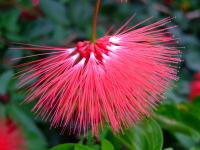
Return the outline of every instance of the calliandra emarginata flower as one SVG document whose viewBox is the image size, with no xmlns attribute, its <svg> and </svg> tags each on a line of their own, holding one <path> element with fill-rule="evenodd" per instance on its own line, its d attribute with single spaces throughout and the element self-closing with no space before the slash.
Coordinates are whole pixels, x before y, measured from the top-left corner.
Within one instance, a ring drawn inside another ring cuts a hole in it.
<svg viewBox="0 0 200 150">
<path fill-rule="evenodd" d="M 92 41 L 82 41 L 77 43 L 75 47 L 71 48 L 46 46 L 40 46 L 24 44 L 24 49 L 36 51 L 46 50 L 50 52 L 33 55 L 31 56 L 36 56 L 49 55 L 46 57 L 19 65 L 22 69 L 19 71 L 20 87 L 27 87 L 28 96 L 25 101 L 28 103 L 37 100 L 33 110 L 44 119 L 50 118 L 52 125 L 56 127 L 62 126 L 64 130 L 68 126 L 75 131 L 86 133 L 90 127 L 93 134 L 98 136 L 99 128 L 103 128 L 105 122 L 111 126 L 114 132 L 122 131 L 124 127 L 129 127 L 143 118 L 143 116 L 148 116 L 161 99 L 163 94 L 170 85 L 172 80 L 177 80 L 177 65 L 180 61 L 180 52 L 176 47 L 176 40 L 171 36 L 167 30 L 175 27 L 164 27 L 167 23 L 171 22 L 171 16 L 146 26 L 138 27 L 151 18 L 147 19 L 133 26 L 128 28 L 127 25 L 133 17 L 131 18 L 118 30 L 114 34 L 106 35 L 96 40 L 96 27 L 98 12 L 100 4 L 100 0 L 97 1 L 94 13 Z"/>
<path fill-rule="evenodd" d="M 28 96 L 25 101 L 28 103 L 38 99 L 37 103 L 32 110 L 45 119 L 50 118 L 53 126 L 62 126 L 64 130 L 68 125 L 75 130 L 86 132 L 91 127 L 93 134 L 98 134 L 98 127 L 103 127 L 104 122 L 107 122 L 112 128 L 114 132 L 130 126 L 134 123 L 149 115 L 152 107 L 156 106 L 161 99 L 163 94 L 170 85 L 173 80 L 177 80 L 177 65 L 180 61 L 179 56 L 180 51 L 175 48 L 175 40 L 167 31 L 170 27 L 163 27 L 172 20 L 168 17 L 152 24 L 138 28 L 144 21 L 127 29 L 123 26 L 112 35 L 106 35 L 98 39 L 94 42 L 86 41 L 78 42 L 74 48 L 27 45 L 23 48 L 36 51 L 45 50 L 52 52 L 39 54 L 37 55 L 43 55 L 48 54 L 48 56 L 37 60 L 19 65 L 24 68 L 20 71 L 21 75 L 19 77 L 21 86 L 28 86 Z"/>
<path fill-rule="evenodd" d="M 24 138 L 21 132 L 14 122 L 13 121 L 9 119 L 4 119 L 6 120 L 0 120 L 0 149 L 3 150 L 26 150 L 26 146 Z"/>
</svg>

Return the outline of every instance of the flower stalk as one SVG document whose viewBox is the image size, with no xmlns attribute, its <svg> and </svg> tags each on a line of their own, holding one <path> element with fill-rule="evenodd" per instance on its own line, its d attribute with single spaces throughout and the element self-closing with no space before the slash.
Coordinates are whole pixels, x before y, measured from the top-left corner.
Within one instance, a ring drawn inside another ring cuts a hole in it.
<svg viewBox="0 0 200 150">
<path fill-rule="evenodd" d="M 97 22 L 98 14 L 100 6 L 100 0 L 96 0 L 96 4 L 93 16 L 93 24 L 92 37 L 92 42 L 95 43 L 96 41 L 96 34 L 97 30 L 96 32 L 97 28 Z"/>
</svg>

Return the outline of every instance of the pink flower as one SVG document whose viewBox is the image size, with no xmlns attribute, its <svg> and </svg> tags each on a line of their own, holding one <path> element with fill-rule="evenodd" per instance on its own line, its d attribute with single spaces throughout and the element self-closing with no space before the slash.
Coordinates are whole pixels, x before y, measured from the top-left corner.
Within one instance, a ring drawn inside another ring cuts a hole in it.
<svg viewBox="0 0 200 150">
<path fill-rule="evenodd" d="M 25 141 L 23 136 L 21 132 L 17 127 L 13 121 L 9 119 L 5 120 L 0 120 L 0 149 L 3 150 L 26 150 Z"/>
<path fill-rule="evenodd" d="M 3 94 L 1 95 L 0 93 L 0 102 L 4 103 L 8 103 L 10 100 L 10 95 L 8 94 Z"/>
<path fill-rule="evenodd" d="M 192 101 L 198 96 L 200 96 L 200 73 L 196 73 L 198 74 L 194 74 L 196 75 L 194 76 L 196 80 L 195 79 L 192 83 L 191 81 L 190 88 L 191 90 L 189 98 L 191 102 Z"/>
<path fill-rule="evenodd" d="M 173 2 L 173 0 L 164 0 L 164 4 L 169 5 L 171 5 Z"/>
<path fill-rule="evenodd" d="M 33 5 L 38 5 L 40 1 L 41 0 L 32 0 Z"/>
<path fill-rule="evenodd" d="M 37 16 L 30 11 L 28 10 L 22 10 L 20 14 L 20 19 L 31 21 L 35 20 L 37 17 Z"/>
<path fill-rule="evenodd" d="M 156 106 L 160 101 L 165 91 L 171 85 L 171 81 L 177 80 L 177 65 L 180 61 L 179 55 L 180 51 L 176 49 L 175 39 L 166 31 L 172 27 L 164 28 L 165 25 L 171 21 L 170 17 L 140 28 L 137 27 L 149 19 L 129 28 L 125 28 L 128 22 L 112 35 L 107 35 L 92 42 L 88 41 L 78 42 L 74 48 L 43 46 L 25 45 L 24 49 L 37 51 L 42 50 L 52 51 L 51 52 L 34 55 L 33 56 L 49 55 L 43 58 L 19 65 L 24 68 L 20 71 L 21 75 L 19 77 L 21 86 L 28 86 L 28 92 L 29 96 L 25 99 L 27 103 L 38 100 L 33 110 L 44 119 L 50 118 L 53 126 L 57 127 L 62 126 L 64 130 L 68 125 L 75 130 L 86 132 L 91 127 L 93 134 L 98 134 L 99 128 L 103 128 L 105 121 L 109 124 L 115 132 L 122 130 L 124 127 L 128 127 L 142 119 L 144 116 L 148 116 L 152 110 L 151 108 Z"/>
</svg>

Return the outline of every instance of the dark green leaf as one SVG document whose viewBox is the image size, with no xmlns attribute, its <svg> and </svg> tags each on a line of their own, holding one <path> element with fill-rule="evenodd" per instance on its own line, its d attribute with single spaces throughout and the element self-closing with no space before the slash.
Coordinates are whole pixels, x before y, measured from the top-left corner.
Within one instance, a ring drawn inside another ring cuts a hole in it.
<svg viewBox="0 0 200 150">
<path fill-rule="evenodd" d="M 200 125 L 199 127 L 200 122 L 200 118 L 199 116 L 200 112 L 199 107 L 200 107 L 199 103 L 195 102 L 195 104 L 188 103 L 175 105 L 176 104 L 168 104 L 160 106 L 160 107 L 154 117 L 158 121 L 162 128 L 172 133 L 177 139 L 183 145 L 188 148 L 195 145 L 196 144 L 200 141 Z"/>
<path fill-rule="evenodd" d="M 73 144 L 67 143 L 69 144 L 62 144 L 54 147 L 49 150 L 74 150 L 74 144 Z"/>
<path fill-rule="evenodd" d="M 199 52 L 191 51 L 186 55 L 186 63 L 189 68 L 195 71 L 200 71 L 200 53 Z"/>
<path fill-rule="evenodd" d="M 119 135 L 114 135 L 114 136 L 109 138 L 110 141 L 115 144 L 115 149 L 119 149 L 119 142 L 120 143 L 124 145 L 128 150 L 160 150 L 162 149 L 163 141 L 163 137 L 162 132 L 159 125 L 154 120 L 150 119 L 145 119 L 145 120 L 131 128 L 126 130 L 123 134 Z M 118 145 L 117 148 L 116 145 L 117 145 Z"/>
<path fill-rule="evenodd" d="M 18 22 L 17 23 L 20 13 L 21 12 L 17 9 L 10 9 L 12 10 L 2 12 L 1 14 L 0 12 L 0 20 L 3 20 L 0 23 L 0 27 L 1 27 L 7 31 L 9 32 L 13 32 L 11 33 L 19 31 L 19 27 Z"/>
<path fill-rule="evenodd" d="M 107 140 L 103 140 L 102 143 L 101 148 L 102 146 L 101 150 L 114 150 L 114 146 L 111 144 L 113 143 L 111 143 Z"/>
<path fill-rule="evenodd" d="M 193 147 L 188 150 L 200 150 L 200 147 Z"/>
<path fill-rule="evenodd" d="M 173 148 L 164 148 L 166 149 L 162 149 L 165 150 L 173 150 Z"/>
<path fill-rule="evenodd" d="M 0 95 L 2 95 L 6 93 L 8 88 L 8 84 L 11 79 L 12 79 L 13 75 L 13 71 L 12 70 L 8 70 L 10 71 L 5 72 L 1 75 L 0 76 Z"/>
<path fill-rule="evenodd" d="M 94 150 L 94 149 L 84 145 L 78 144 L 77 145 L 76 143 L 75 148 L 74 150 Z"/>
<path fill-rule="evenodd" d="M 46 15 L 48 17 L 57 22 L 61 24 L 66 24 L 68 23 L 67 19 L 67 15 L 66 8 L 63 6 L 65 5 L 63 5 L 57 1 L 53 0 L 43 0 L 39 3 L 41 3 L 40 5 L 42 10 Z"/>
<path fill-rule="evenodd" d="M 39 20 L 34 21 L 29 27 L 27 30 L 26 34 L 31 38 L 36 38 L 42 36 L 47 35 L 52 32 L 53 32 L 54 27 L 50 21 L 42 19 L 37 19 Z"/>
<path fill-rule="evenodd" d="M 67 143 L 68 144 L 63 144 L 56 146 L 50 149 L 53 150 L 95 150 L 87 146 L 79 144 L 75 144 Z"/>
<path fill-rule="evenodd" d="M 5 106 L 0 103 L 0 119 L 4 118 L 5 116 Z"/>
</svg>

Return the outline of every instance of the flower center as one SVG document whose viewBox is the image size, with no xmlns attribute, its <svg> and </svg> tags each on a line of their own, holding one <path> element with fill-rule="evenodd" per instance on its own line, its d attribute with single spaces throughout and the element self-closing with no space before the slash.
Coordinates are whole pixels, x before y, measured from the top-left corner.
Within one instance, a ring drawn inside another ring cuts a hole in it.
<svg viewBox="0 0 200 150">
<path fill-rule="evenodd" d="M 99 64 L 103 64 L 104 56 L 109 56 L 113 49 L 113 46 L 117 46 L 116 42 L 113 42 L 109 36 L 98 39 L 95 43 L 89 42 L 91 41 L 86 41 L 78 42 L 72 53 L 71 51 L 70 57 L 73 57 L 75 61 L 75 64 L 79 63 L 80 61 L 84 59 L 86 61 L 83 63 L 87 63 L 90 58 L 93 57 L 94 57 Z"/>
</svg>

